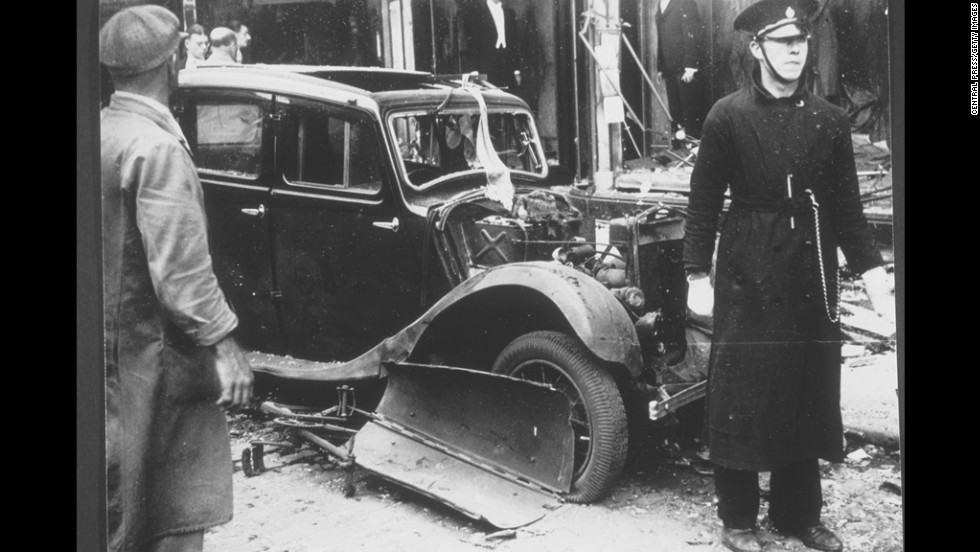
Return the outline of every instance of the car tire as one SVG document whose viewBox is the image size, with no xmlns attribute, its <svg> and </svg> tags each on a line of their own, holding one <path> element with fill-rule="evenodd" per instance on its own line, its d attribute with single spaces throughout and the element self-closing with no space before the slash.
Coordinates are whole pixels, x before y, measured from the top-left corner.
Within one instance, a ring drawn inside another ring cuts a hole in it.
<svg viewBox="0 0 980 552">
<path fill-rule="evenodd" d="M 590 503 L 602 497 L 616 480 L 621 472 L 627 456 L 628 442 L 627 418 L 623 400 L 612 374 L 601 365 L 599 360 L 577 339 L 563 333 L 552 331 L 537 331 L 520 336 L 507 345 L 498 356 L 492 368 L 494 373 L 550 384 L 567 396 L 572 407 L 572 426 L 575 437 L 575 458 L 571 488 L 566 500 L 575 503 Z"/>
</svg>

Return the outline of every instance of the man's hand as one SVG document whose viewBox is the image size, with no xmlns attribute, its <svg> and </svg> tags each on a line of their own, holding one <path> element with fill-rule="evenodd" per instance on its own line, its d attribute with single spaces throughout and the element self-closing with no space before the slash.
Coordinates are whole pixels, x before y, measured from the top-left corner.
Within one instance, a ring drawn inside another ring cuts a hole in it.
<svg viewBox="0 0 980 552">
<path fill-rule="evenodd" d="M 222 395 L 216 403 L 220 406 L 231 409 L 247 405 L 251 399 L 254 377 L 250 366 L 241 348 L 231 336 L 227 336 L 213 346 L 215 357 L 215 365 L 222 388 Z"/>
<path fill-rule="evenodd" d="M 685 83 L 690 83 L 694 79 L 695 73 L 698 70 L 691 68 L 685 68 L 685 73 L 681 76 L 681 80 Z"/>
<path fill-rule="evenodd" d="M 893 285 L 883 267 L 878 267 L 869 270 L 862 275 L 866 293 L 876 313 L 880 316 L 891 322 L 895 322 L 895 315 L 893 291 Z"/>
<path fill-rule="evenodd" d="M 697 316 L 711 316 L 713 311 L 714 299 L 714 293 L 708 275 L 704 273 L 695 273 L 688 276 L 688 281 L 689 285 L 687 303 L 688 309 Z"/>
</svg>

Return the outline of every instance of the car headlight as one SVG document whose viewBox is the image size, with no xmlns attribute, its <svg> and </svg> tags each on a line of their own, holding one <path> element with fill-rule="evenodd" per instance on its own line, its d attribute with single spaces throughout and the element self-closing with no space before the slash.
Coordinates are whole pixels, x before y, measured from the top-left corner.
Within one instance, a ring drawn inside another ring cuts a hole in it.
<svg viewBox="0 0 980 552">
<path fill-rule="evenodd" d="M 612 290 L 615 296 L 626 305 L 633 310 L 637 312 L 642 312 L 642 310 L 645 305 L 645 296 L 642 291 L 636 287 L 630 286 Z"/>
</svg>

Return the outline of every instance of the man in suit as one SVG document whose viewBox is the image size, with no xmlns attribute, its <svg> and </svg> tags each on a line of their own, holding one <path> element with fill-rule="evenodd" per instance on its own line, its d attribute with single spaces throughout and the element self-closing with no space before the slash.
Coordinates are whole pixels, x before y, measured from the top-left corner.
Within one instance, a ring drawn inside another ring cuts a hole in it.
<svg viewBox="0 0 980 552">
<path fill-rule="evenodd" d="M 236 35 L 238 47 L 237 58 L 238 63 L 244 63 L 245 51 L 249 46 L 252 37 L 251 37 L 248 26 L 238 20 L 232 20 L 228 26 Z"/>
<path fill-rule="evenodd" d="M 201 62 L 205 60 L 209 45 L 209 40 L 202 25 L 198 24 L 194 24 L 189 27 L 184 42 L 186 53 L 186 57 L 181 60 L 178 65 L 178 69 L 193 69 Z"/>
<path fill-rule="evenodd" d="M 460 40 L 460 59 L 462 72 L 483 72 L 492 84 L 516 92 L 520 85 L 520 69 L 522 61 L 518 43 L 518 32 L 516 15 L 512 8 L 505 6 L 503 0 L 472 0 L 462 6 L 459 14 Z"/>
<path fill-rule="evenodd" d="M 658 37 L 657 67 L 666 87 L 670 116 L 673 121 L 671 130 L 672 136 L 681 126 L 688 135 L 695 137 L 700 136 L 703 115 L 701 82 L 705 79 L 699 72 L 702 68 L 703 58 L 702 27 L 698 9 L 695 0 L 660 0 L 656 14 Z"/>
<path fill-rule="evenodd" d="M 230 28 L 224 27 L 215 27 L 210 34 L 210 40 L 212 51 L 211 55 L 205 60 L 198 62 L 197 67 L 228 65 L 240 65 L 238 58 L 239 46 L 237 40 L 237 35 Z"/>
</svg>

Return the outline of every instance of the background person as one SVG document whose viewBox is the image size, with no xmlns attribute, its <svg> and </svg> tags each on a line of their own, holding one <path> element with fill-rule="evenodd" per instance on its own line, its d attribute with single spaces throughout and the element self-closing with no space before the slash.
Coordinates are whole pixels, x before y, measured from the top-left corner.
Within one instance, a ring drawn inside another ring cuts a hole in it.
<svg viewBox="0 0 980 552">
<path fill-rule="evenodd" d="M 239 63 L 245 63 L 246 51 L 250 44 L 252 38 L 250 34 L 248 26 L 238 20 L 232 20 L 228 26 L 236 35 L 238 47 L 238 52 L 236 58 Z"/>
<path fill-rule="evenodd" d="M 233 65 L 240 65 L 238 58 L 238 50 L 237 35 L 230 29 L 226 27 L 216 27 L 210 32 L 211 54 L 206 60 L 198 63 L 198 67 L 210 66 Z"/>
<path fill-rule="evenodd" d="M 101 153 L 103 281 L 105 329 L 107 540 L 109 551 L 191 551 L 203 548 L 204 530 L 232 519 L 232 468 L 227 420 L 221 407 L 237 407 L 249 403 L 254 376 L 244 354 L 230 334 L 238 325 L 213 272 L 209 250 L 202 189 L 186 141 L 167 105 L 177 85 L 178 20 L 171 11 L 153 4 L 124 9 L 108 20 L 100 32 L 100 61 L 108 68 L 116 89 L 101 116 Z"/>
<path fill-rule="evenodd" d="M 759 505 L 759 471 L 771 471 L 769 519 L 777 531 L 800 538 L 805 546 L 825 551 L 843 551 L 843 542 L 820 522 L 822 494 L 818 459 L 843 462 L 843 431 L 840 406 L 841 357 L 837 247 L 842 248 L 851 272 L 862 275 L 875 311 L 888 316 L 891 305 L 882 260 L 862 210 L 847 113 L 808 92 L 803 74 L 807 56 L 808 19 L 816 7 L 813 0 L 763 0 L 745 9 L 734 21 L 735 29 L 753 34 L 749 47 L 757 62 L 750 85 L 718 101 L 708 114 L 692 179 L 683 258 L 689 281 L 688 306 L 693 315 L 713 315 L 713 332 L 707 385 L 705 433 L 714 469 L 719 518 L 723 521 L 722 544 L 735 551 L 762 551 L 756 528 Z M 727 190 L 732 204 L 720 233 L 713 291 L 709 280 L 719 216 Z"/>
<path fill-rule="evenodd" d="M 513 92 L 520 84 L 518 75 L 522 64 L 519 42 L 516 13 L 501 0 L 471 0 L 462 5 L 458 16 L 460 33 L 460 58 L 461 68 L 464 73 L 475 71 L 485 74 L 490 83 L 502 88 L 508 88 Z"/>
<path fill-rule="evenodd" d="M 209 46 L 209 42 L 204 27 L 199 24 L 194 24 L 188 28 L 188 34 L 184 41 L 186 55 L 179 64 L 178 69 L 194 69 L 198 64 L 206 59 Z"/>
<path fill-rule="evenodd" d="M 664 81 L 672 124 L 671 135 L 673 140 L 678 127 L 683 127 L 686 133 L 694 137 L 700 137 L 703 115 L 703 75 L 698 74 L 704 60 L 703 26 L 695 0 L 653 0 L 659 3 L 655 18 L 658 34 L 657 69 Z"/>
</svg>

